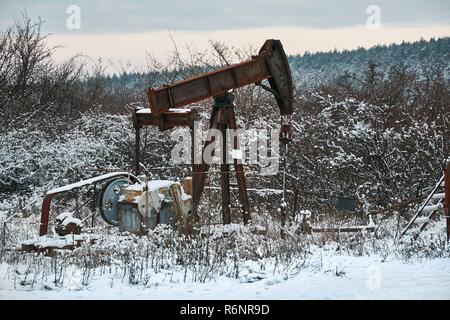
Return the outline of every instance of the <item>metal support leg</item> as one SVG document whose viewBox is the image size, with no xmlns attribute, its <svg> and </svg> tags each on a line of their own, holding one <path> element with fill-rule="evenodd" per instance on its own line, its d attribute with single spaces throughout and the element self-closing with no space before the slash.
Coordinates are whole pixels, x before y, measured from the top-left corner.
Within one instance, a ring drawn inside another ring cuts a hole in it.
<svg viewBox="0 0 450 320">
<path fill-rule="evenodd" d="M 235 117 L 233 99 L 235 98 L 230 94 L 215 98 L 215 103 L 210 120 L 210 129 L 214 128 L 221 130 L 223 142 L 222 154 L 224 162 L 221 165 L 221 180 L 222 202 L 222 208 L 223 224 L 231 223 L 230 201 L 229 164 L 226 163 L 228 154 L 226 136 L 226 128 L 237 130 L 237 126 Z M 202 159 L 201 164 L 193 164 L 193 211 L 196 213 L 202 193 L 204 189 L 206 178 L 210 165 L 204 162 L 203 153 L 210 143 L 216 142 L 209 139 L 205 144 L 203 148 Z M 239 197 L 241 202 L 243 214 L 243 220 L 245 224 L 250 220 L 249 207 L 246 184 L 243 165 L 240 160 L 234 158 L 234 164 L 239 192 Z M 238 149 L 238 138 L 235 136 L 232 144 L 234 149 Z"/>
<path fill-rule="evenodd" d="M 244 169 L 242 162 L 238 159 L 234 159 L 234 164 L 237 181 L 239 193 L 239 197 L 241 202 L 243 214 L 243 219 L 245 225 L 251 218 L 249 209 L 249 205 Z M 236 120 L 235 113 L 233 108 L 229 108 L 228 112 L 229 120 L 229 125 L 230 129 L 237 130 L 237 125 Z M 233 141 L 233 149 L 238 149 L 238 139 L 235 134 Z"/>
<path fill-rule="evenodd" d="M 193 195 L 193 211 L 196 215 L 200 199 L 202 194 L 205 186 L 206 176 L 209 170 L 210 165 L 204 162 L 203 154 L 205 150 L 213 141 L 211 139 L 206 141 L 203 147 L 201 157 L 201 164 L 193 164 L 193 177 L 192 181 Z M 209 128 L 211 129 L 216 127 L 216 121 L 217 109 L 213 108 L 211 115 Z"/>
<path fill-rule="evenodd" d="M 227 131 L 227 124 L 219 124 L 220 131 L 222 136 L 222 149 L 221 178 L 222 205 L 222 214 L 223 224 L 231 224 L 230 203 L 230 185 L 229 166 L 227 163 L 227 154 L 228 150 L 227 145 L 227 139 L 226 135 Z"/>
<path fill-rule="evenodd" d="M 197 170 L 197 166 L 195 162 L 196 158 L 196 151 L 195 137 L 196 133 L 195 132 L 195 127 L 193 123 L 190 127 L 191 141 L 191 171 L 192 177 L 191 186 L 192 184 L 191 194 L 193 198 L 196 193 L 196 187 L 194 184 L 194 175 L 197 175 L 196 170 Z M 197 215 L 197 208 L 194 204 L 192 209 L 194 215 Z"/>
<path fill-rule="evenodd" d="M 141 170 L 140 165 L 140 131 L 141 127 L 139 126 L 135 126 L 135 168 L 134 172 L 136 176 L 140 175 Z"/>
</svg>

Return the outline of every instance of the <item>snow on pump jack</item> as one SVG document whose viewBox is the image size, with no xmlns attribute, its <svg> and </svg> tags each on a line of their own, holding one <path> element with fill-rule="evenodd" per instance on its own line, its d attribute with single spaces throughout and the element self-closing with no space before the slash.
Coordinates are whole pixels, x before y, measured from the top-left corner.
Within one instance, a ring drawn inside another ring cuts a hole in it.
<svg viewBox="0 0 450 320">
<path fill-rule="evenodd" d="M 142 234 L 160 224 L 167 224 L 185 231 L 189 228 L 196 215 L 209 167 L 208 163 L 192 164 L 192 179 L 186 179 L 183 184 L 167 180 L 147 181 L 141 178 L 140 146 L 140 128 L 147 126 L 157 126 L 161 131 L 182 126 L 193 129 L 193 123 L 198 117 L 195 109 L 179 109 L 193 103 L 213 97 L 214 101 L 211 114 L 210 127 L 226 132 L 227 129 L 237 129 L 235 113 L 234 97 L 230 90 L 253 84 L 257 85 L 273 94 L 281 115 L 280 141 L 286 145 L 292 138 L 290 121 L 293 111 L 293 88 L 291 75 L 287 59 L 281 41 L 270 39 L 265 42 L 257 55 L 246 61 L 158 88 L 148 88 L 148 96 L 149 108 L 135 108 L 132 119 L 136 133 L 134 173 L 122 172 L 113 172 L 48 191 L 43 199 L 39 236 L 45 236 L 48 231 L 51 202 L 54 196 L 92 185 L 100 185 L 97 202 L 97 206 L 102 218 L 109 224 L 118 227 L 120 231 Z M 239 198 L 242 209 L 243 223 L 250 221 L 250 213 L 243 164 L 235 159 L 233 163 L 238 184 Z M 230 223 L 230 197 L 229 164 L 221 164 L 221 175 L 222 215 L 223 223 Z M 56 230 L 61 236 L 70 233 L 79 233 L 81 229 L 79 219 L 72 219 L 67 215 L 59 215 L 58 224 Z M 237 148 L 237 138 L 232 143 L 233 150 Z M 213 141 L 205 141 L 204 148 Z M 268 80 L 268 85 L 261 82 Z"/>
</svg>

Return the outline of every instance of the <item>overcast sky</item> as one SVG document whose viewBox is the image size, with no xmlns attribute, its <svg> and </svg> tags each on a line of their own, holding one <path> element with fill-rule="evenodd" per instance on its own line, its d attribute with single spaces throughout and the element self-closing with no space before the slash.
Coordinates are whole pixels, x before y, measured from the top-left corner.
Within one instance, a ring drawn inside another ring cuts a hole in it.
<svg viewBox="0 0 450 320">
<path fill-rule="evenodd" d="M 128 1 L 112 0 L 77 1 L 55 0 L 18 0 L 10 1 L 0 0 L 0 29 L 4 30 L 9 25 L 26 9 L 28 15 L 33 18 L 41 17 L 45 22 L 43 30 L 54 35 L 51 39 L 52 44 L 63 44 L 65 48 L 59 51 L 60 58 L 75 53 L 85 53 L 95 57 L 101 55 L 105 58 L 128 60 L 134 62 L 139 62 L 148 50 L 162 56 L 169 43 L 169 31 L 175 34 L 175 40 L 203 47 L 212 36 L 217 40 L 227 41 L 239 46 L 251 44 L 258 47 L 264 38 L 276 38 L 281 39 L 289 53 L 348 48 L 417 39 L 450 35 L 450 0 L 350 0 L 330 1 L 308 0 L 231 0 L 225 1 L 167 0 L 163 1 L 141 0 Z M 365 26 L 369 15 L 366 11 L 369 5 L 376 5 L 380 8 L 381 30 L 370 30 Z M 77 5 L 81 10 L 80 30 L 67 29 L 66 22 L 70 15 L 66 11 L 69 5 Z"/>
<path fill-rule="evenodd" d="M 356 26 L 365 24 L 367 18 L 366 9 L 370 4 L 378 5 L 381 9 L 383 23 L 392 24 L 412 25 L 449 23 L 450 0 L 349 0 L 329 1 L 307 0 L 229 0 L 225 1 L 211 0 L 203 1 L 189 0 L 168 0 L 164 1 L 140 0 L 131 1 L 115 0 L 80 1 L 68 0 L 1 0 L 0 24 L 4 29 L 25 7 L 31 17 L 42 16 L 46 22 L 45 29 L 54 33 L 66 33 L 70 31 L 66 27 L 66 8 L 70 5 L 78 5 L 82 13 L 82 25 L 81 32 L 89 33 L 106 32 L 139 32 L 155 30 L 191 30 L 198 31 L 280 26 L 320 28 L 330 28 Z"/>
</svg>

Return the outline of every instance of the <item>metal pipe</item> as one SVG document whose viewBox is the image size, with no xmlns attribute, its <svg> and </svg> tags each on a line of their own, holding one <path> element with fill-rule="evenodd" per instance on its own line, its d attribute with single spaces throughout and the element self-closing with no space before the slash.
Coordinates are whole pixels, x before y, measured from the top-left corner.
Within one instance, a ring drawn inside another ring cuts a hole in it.
<svg viewBox="0 0 450 320">
<path fill-rule="evenodd" d="M 110 173 L 106 174 L 86 180 L 81 181 L 67 186 L 58 188 L 48 191 L 43 200 L 41 211 L 41 218 L 39 230 L 39 235 L 44 236 L 48 232 L 49 216 L 51 202 L 54 196 L 61 193 L 66 192 L 83 187 L 87 185 L 93 184 L 104 181 L 110 179 L 120 177 L 127 177 L 133 182 L 139 181 L 136 176 L 126 172 L 118 172 L 116 173 Z"/>
<path fill-rule="evenodd" d="M 244 169 L 242 162 L 237 159 L 233 159 L 237 183 L 242 207 L 244 224 L 247 224 L 251 218 L 250 213 L 246 182 L 245 178 Z M 228 110 L 229 116 L 229 125 L 230 129 L 237 130 L 237 123 L 235 114 L 233 106 Z M 235 134 L 233 141 L 233 149 L 238 149 L 238 139 Z"/>
<path fill-rule="evenodd" d="M 227 124 L 219 124 L 219 129 L 221 133 L 222 143 L 222 149 L 221 178 L 222 205 L 222 214 L 223 224 L 231 224 L 230 203 L 230 183 L 229 166 L 227 163 L 227 155 L 228 151 L 227 144 Z"/>
<path fill-rule="evenodd" d="M 136 176 L 139 176 L 141 172 L 140 161 L 140 131 L 141 127 L 139 126 L 135 126 L 135 168 L 134 172 Z"/>
<path fill-rule="evenodd" d="M 450 161 L 449 161 L 446 168 L 444 168 L 444 179 L 445 195 L 444 204 L 446 220 L 447 241 L 449 241 L 450 239 Z"/>
</svg>

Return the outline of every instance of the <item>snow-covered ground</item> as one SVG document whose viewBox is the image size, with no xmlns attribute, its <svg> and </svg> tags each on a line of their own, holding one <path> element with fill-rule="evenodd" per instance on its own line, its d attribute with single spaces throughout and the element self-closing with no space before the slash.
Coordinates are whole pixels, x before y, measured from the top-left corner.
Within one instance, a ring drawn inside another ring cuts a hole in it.
<svg viewBox="0 0 450 320">
<path fill-rule="evenodd" d="M 79 271 L 75 270 L 62 289 L 54 288 L 49 280 L 49 285 L 37 285 L 33 289 L 24 287 L 5 277 L 8 266 L 3 263 L 0 268 L 1 273 L 0 284 L 0 299 L 197 299 L 201 300 L 214 299 L 450 299 L 450 259 L 440 258 L 409 263 L 377 257 L 358 257 L 320 254 L 310 266 L 294 274 L 274 272 L 272 267 L 262 271 L 250 263 L 238 279 L 221 276 L 204 283 L 183 281 L 184 272 L 169 270 L 153 275 L 146 286 L 139 285 L 135 286 L 120 282 L 114 283 L 108 276 L 94 277 L 88 287 L 81 287 Z"/>
<path fill-rule="evenodd" d="M 213 228 L 209 237 L 187 238 L 166 227 L 159 228 L 145 237 L 118 234 L 113 231 L 104 234 L 93 244 L 86 244 L 74 250 L 61 250 L 57 255 L 49 256 L 14 251 L 3 251 L 0 262 L 0 300 L 7 299 L 192 299 L 197 300 L 220 299 L 238 300 L 257 299 L 450 299 L 450 247 L 446 240 L 444 219 L 431 223 L 418 240 L 412 241 L 406 237 L 401 241 L 395 240 L 386 233 L 394 228 L 395 219 L 386 219 L 377 237 L 370 233 L 346 234 L 334 239 L 324 235 L 292 235 L 286 240 L 274 239 L 252 232 L 250 226 L 229 225 Z"/>
</svg>

